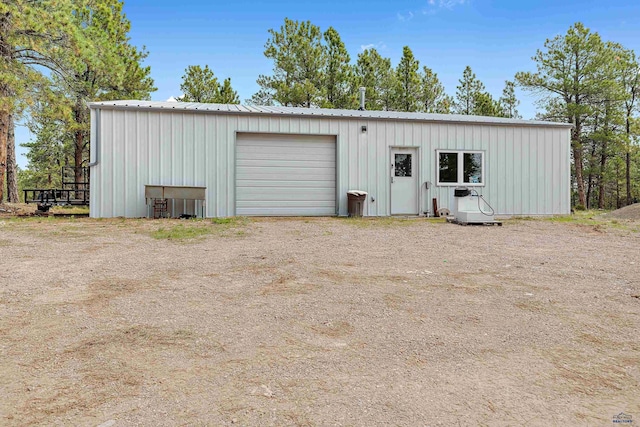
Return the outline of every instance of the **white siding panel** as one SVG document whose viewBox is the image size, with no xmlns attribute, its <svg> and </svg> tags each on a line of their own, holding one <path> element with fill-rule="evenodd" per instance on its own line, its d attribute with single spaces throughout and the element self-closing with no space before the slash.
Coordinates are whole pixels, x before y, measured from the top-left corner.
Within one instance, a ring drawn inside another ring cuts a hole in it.
<svg viewBox="0 0 640 427">
<path fill-rule="evenodd" d="M 236 138 L 235 209 L 237 215 L 336 215 L 336 137 L 269 134 L 238 134 Z M 320 129 L 315 125 L 315 131 Z"/>
<path fill-rule="evenodd" d="M 429 181 L 434 185 L 428 190 L 421 184 L 420 201 L 423 210 L 432 210 L 431 199 L 436 197 L 439 207 L 449 207 L 453 187 L 436 185 L 438 149 L 481 150 L 485 151 L 485 186 L 477 187 L 500 215 L 567 214 L 570 208 L 570 149 L 569 130 L 539 126 L 429 122 L 346 117 L 300 117 L 229 115 L 212 112 L 106 109 L 92 110 L 92 161 L 98 164 L 91 169 L 91 216 L 98 217 L 146 215 L 143 185 L 152 184 L 206 186 L 206 216 L 213 217 L 237 215 L 289 215 L 296 202 L 298 215 L 326 214 L 347 215 L 347 190 L 357 189 L 369 192 L 364 215 L 389 216 L 390 167 L 389 152 L 391 146 L 411 146 L 419 148 L 419 184 Z M 245 135 L 266 131 L 273 146 L 269 147 L 246 140 Z M 190 203 L 178 202 L 174 214 L 193 209 Z M 273 201 L 280 191 L 288 196 Z M 303 192 L 310 200 L 301 200 Z M 363 125 L 367 126 L 367 132 L 360 131 Z"/>
</svg>

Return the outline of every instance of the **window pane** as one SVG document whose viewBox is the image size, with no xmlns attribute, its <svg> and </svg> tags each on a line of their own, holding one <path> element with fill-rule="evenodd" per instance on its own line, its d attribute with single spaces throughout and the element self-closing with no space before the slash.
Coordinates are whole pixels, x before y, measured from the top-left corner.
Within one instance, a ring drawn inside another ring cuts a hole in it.
<svg viewBox="0 0 640 427">
<path fill-rule="evenodd" d="M 464 153 L 464 183 L 482 183 L 482 153 Z"/>
<path fill-rule="evenodd" d="M 412 155 L 410 154 L 395 154 L 395 177 L 412 177 L 411 160 Z"/>
<path fill-rule="evenodd" d="M 439 182 L 444 183 L 456 183 L 458 174 L 458 153 L 440 153 L 439 158 Z"/>
</svg>

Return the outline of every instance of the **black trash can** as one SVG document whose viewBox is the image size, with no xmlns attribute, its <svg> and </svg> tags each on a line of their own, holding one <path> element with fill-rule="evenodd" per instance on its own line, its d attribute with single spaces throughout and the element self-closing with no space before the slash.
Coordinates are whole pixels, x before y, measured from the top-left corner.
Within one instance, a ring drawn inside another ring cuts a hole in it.
<svg viewBox="0 0 640 427">
<path fill-rule="evenodd" d="M 363 215 L 364 204 L 367 196 L 367 192 L 355 190 L 347 191 L 348 201 L 348 217 L 362 217 Z"/>
</svg>

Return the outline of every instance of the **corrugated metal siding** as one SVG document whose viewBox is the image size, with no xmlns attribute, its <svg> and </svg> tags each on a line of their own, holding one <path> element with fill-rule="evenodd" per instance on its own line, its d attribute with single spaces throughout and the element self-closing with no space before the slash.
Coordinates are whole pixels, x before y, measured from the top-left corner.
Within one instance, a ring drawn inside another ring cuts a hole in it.
<svg viewBox="0 0 640 427">
<path fill-rule="evenodd" d="M 339 197 L 339 215 L 347 215 L 347 190 L 360 189 L 370 193 L 364 215 L 385 216 L 390 213 L 390 146 L 409 146 L 418 148 L 420 183 L 436 181 L 436 149 L 483 150 L 485 154 L 485 186 L 477 188 L 493 206 L 498 214 L 510 215 L 565 214 L 570 212 L 569 179 L 569 129 L 560 127 L 497 126 L 489 124 L 434 123 L 350 118 L 230 115 L 182 111 L 92 109 L 92 140 L 98 139 L 99 153 L 92 152 L 92 161 L 98 156 L 98 164 L 91 169 L 91 215 L 95 217 L 129 216 L 134 217 L 146 216 L 144 184 L 207 186 L 206 214 L 210 217 L 235 216 L 235 142 L 237 133 L 269 133 L 319 135 L 335 135 L 337 142 L 337 190 Z M 421 184 L 420 197 L 421 210 L 431 210 L 431 198 L 436 197 L 440 207 L 450 207 L 452 188 L 433 186 L 428 190 Z M 174 214 L 193 209 L 192 204 L 184 203 L 175 207 Z M 367 126 L 367 133 L 360 132 L 363 125 Z"/>
</svg>

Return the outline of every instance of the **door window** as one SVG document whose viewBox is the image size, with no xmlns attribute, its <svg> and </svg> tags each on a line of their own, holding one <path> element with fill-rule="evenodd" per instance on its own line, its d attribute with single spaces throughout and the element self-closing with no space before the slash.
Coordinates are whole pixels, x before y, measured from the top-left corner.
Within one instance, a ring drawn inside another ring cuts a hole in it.
<svg viewBox="0 0 640 427">
<path fill-rule="evenodd" d="M 395 154 L 395 177 L 412 177 L 412 154 Z"/>
</svg>

